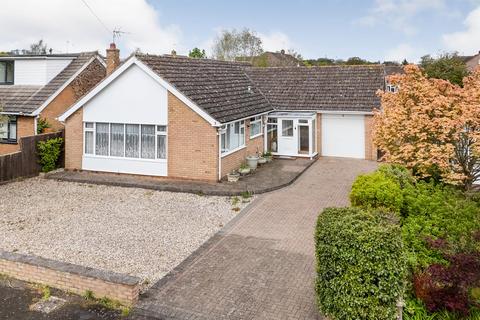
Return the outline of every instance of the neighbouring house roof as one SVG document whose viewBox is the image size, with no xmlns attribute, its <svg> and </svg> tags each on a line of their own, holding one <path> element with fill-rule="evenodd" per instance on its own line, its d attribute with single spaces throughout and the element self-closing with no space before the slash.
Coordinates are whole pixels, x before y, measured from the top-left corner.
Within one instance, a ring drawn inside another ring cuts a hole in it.
<svg viewBox="0 0 480 320">
<path fill-rule="evenodd" d="M 250 62 L 255 67 L 295 67 L 303 64 L 300 61 L 292 55 L 287 53 L 283 50 L 280 52 L 265 52 L 257 56 L 253 57 L 241 57 L 237 58 L 237 61 L 245 61 Z"/>
<path fill-rule="evenodd" d="M 284 110 L 308 110 L 331 111 L 372 112 L 374 108 L 380 108 L 380 100 L 376 93 L 380 89 L 384 89 L 386 71 L 383 65 L 369 65 L 367 66 L 332 66 L 310 67 L 264 68 L 246 68 L 247 73 L 260 89 L 275 109 Z"/>
<path fill-rule="evenodd" d="M 72 54 L 68 54 L 68 57 L 74 57 L 74 59 L 56 76 L 48 83 L 44 86 L 26 85 L 0 85 L 0 104 L 3 108 L 3 112 L 8 113 L 31 115 L 45 103 L 51 96 L 59 93 L 58 90 L 64 86 L 67 82 L 71 81 L 73 76 L 75 75 L 88 65 L 88 63 L 96 57 L 101 57 L 95 52 L 83 52 L 85 53 Z M 24 57 L 23 55 L 19 57 Z"/>
<path fill-rule="evenodd" d="M 469 72 L 473 72 L 480 64 L 480 51 L 478 54 L 470 56 L 459 56 L 459 58 L 463 60 L 465 62 L 467 69 Z"/>
<path fill-rule="evenodd" d="M 272 110 L 273 108 L 251 79 L 247 75 L 244 70 L 248 65 L 244 63 L 223 61 L 207 59 L 194 59 L 175 56 L 135 55 L 138 59 L 150 68 L 159 76 L 167 81 L 196 104 L 213 118 L 222 123 L 244 118 Z"/>
</svg>

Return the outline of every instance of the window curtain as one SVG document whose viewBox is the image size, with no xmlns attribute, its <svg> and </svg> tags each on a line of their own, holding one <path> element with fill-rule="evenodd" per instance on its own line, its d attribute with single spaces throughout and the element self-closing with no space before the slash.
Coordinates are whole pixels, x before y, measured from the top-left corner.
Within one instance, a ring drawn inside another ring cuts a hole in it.
<svg viewBox="0 0 480 320">
<path fill-rule="evenodd" d="M 85 154 L 93 154 L 93 141 L 94 135 L 93 131 L 85 131 Z"/>
<path fill-rule="evenodd" d="M 107 123 L 96 123 L 96 141 L 95 139 L 96 147 L 95 154 L 97 155 L 108 156 L 109 152 L 108 148 L 109 142 L 109 124 Z"/>
<path fill-rule="evenodd" d="M 112 156 L 123 157 L 124 155 L 124 125 L 122 124 L 111 124 L 110 143 L 110 155 Z"/>
<path fill-rule="evenodd" d="M 142 125 L 141 128 L 141 158 L 148 159 L 155 159 L 155 126 L 153 125 Z"/>
<path fill-rule="evenodd" d="M 164 135 L 157 135 L 157 158 L 160 159 L 166 159 L 166 136 Z"/>
<path fill-rule="evenodd" d="M 127 157 L 134 158 L 138 158 L 139 156 L 139 125 L 135 125 L 127 124 L 126 127 L 126 134 L 125 155 Z"/>
</svg>

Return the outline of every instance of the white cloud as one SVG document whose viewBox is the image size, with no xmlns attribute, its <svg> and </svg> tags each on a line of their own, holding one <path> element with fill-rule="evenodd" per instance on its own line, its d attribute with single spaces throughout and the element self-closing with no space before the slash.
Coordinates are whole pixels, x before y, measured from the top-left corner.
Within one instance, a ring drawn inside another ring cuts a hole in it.
<svg viewBox="0 0 480 320">
<path fill-rule="evenodd" d="M 376 0 L 374 6 L 369 10 L 369 14 L 355 21 L 356 24 L 367 26 L 385 25 L 403 33 L 409 35 L 415 34 L 417 30 L 413 22 L 414 18 L 420 13 L 433 10 L 442 11 L 446 14 L 453 14 L 446 10 L 446 0 Z"/>
<path fill-rule="evenodd" d="M 480 6 L 479 6 L 468 14 L 464 22 L 465 30 L 448 34 L 443 35 L 442 38 L 445 45 L 449 50 L 458 51 L 467 54 L 472 54 L 477 52 L 480 48 Z"/>
<path fill-rule="evenodd" d="M 258 36 L 262 39 L 263 49 L 266 51 L 279 51 L 283 49 L 287 51 L 289 49 L 293 49 L 294 45 L 290 39 L 286 34 L 282 32 L 277 31 L 266 34 L 260 32 Z"/>
<path fill-rule="evenodd" d="M 401 43 L 395 47 L 387 51 L 387 52 L 384 58 L 384 61 L 393 61 L 402 62 L 405 58 L 409 62 L 418 62 L 420 56 L 419 54 L 420 50 L 413 47 L 410 44 L 406 43 Z"/>
<path fill-rule="evenodd" d="M 97 20 L 80 0 L 8 0 L 2 2 L 2 9 L 0 13 L 0 30 L 4 30 L 0 39 L 0 50 L 20 49 L 28 48 L 31 43 L 42 39 L 56 52 L 74 52 L 90 50 L 98 50 L 102 52 L 112 40 L 112 36 Z M 181 50 L 181 31 L 177 26 L 173 25 L 164 26 L 159 23 L 159 13 L 144 0 L 87 0 L 87 2 L 109 29 L 118 28 L 126 32 L 118 41 L 122 50 L 123 57 L 139 47 L 143 52 L 160 53 L 166 53 L 174 48 Z"/>
</svg>

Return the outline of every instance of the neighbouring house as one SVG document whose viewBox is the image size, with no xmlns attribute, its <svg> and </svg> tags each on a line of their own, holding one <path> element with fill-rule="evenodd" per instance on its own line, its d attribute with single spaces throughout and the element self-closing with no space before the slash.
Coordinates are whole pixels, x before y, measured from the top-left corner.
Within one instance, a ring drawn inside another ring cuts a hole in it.
<svg viewBox="0 0 480 320">
<path fill-rule="evenodd" d="M 36 135 L 38 121 L 46 121 L 52 131 L 63 130 L 63 125 L 55 119 L 63 113 L 78 99 L 105 77 L 105 64 L 102 57 L 95 52 L 86 52 L 75 54 L 16 55 L 0 55 L 0 111 L 4 116 L 0 122 L 0 155 L 20 151 L 20 141 L 22 137 Z"/>
<path fill-rule="evenodd" d="M 376 160 L 377 154 L 371 136 L 373 109 L 381 107 L 376 91 L 385 89 L 385 67 L 380 65 L 319 67 L 255 68 L 247 63 L 188 58 L 168 55 L 163 56 L 135 54 L 128 58 L 92 90 L 78 101 L 58 119 L 65 124 L 65 166 L 67 170 L 85 170 L 213 181 L 219 180 L 242 164 L 246 156 L 270 150 L 276 156 L 302 157 L 333 156 Z"/>
<path fill-rule="evenodd" d="M 473 72 L 476 68 L 480 66 L 480 50 L 477 54 L 470 56 L 461 56 L 460 58 L 465 62 L 467 69 L 469 72 Z"/>
</svg>

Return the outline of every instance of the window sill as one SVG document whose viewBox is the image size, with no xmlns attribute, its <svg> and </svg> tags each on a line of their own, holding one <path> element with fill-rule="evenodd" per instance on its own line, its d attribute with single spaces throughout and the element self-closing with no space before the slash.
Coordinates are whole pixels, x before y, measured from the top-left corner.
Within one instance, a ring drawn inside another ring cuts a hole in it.
<svg viewBox="0 0 480 320">
<path fill-rule="evenodd" d="M 259 137 L 263 136 L 263 131 L 262 133 L 252 136 L 251 135 L 249 139 L 252 140 Z"/>
<path fill-rule="evenodd" d="M 95 159 L 99 159 L 116 160 L 135 161 L 148 162 L 162 163 L 166 163 L 168 159 L 151 159 L 137 158 L 121 157 L 107 156 L 103 156 L 88 154 L 83 154 L 83 157 Z"/>
<path fill-rule="evenodd" d="M 237 148 L 221 154 L 221 158 L 222 158 L 234 153 L 243 149 L 246 148 L 246 145 L 242 145 L 244 146 L 241 146 Z"/>
<path fill-rule="evenodd" d="M 18 141 L 1 140 L 0 140 L 0 144 L 9 144 L 14 145 L 18 144 Z"/>
</svg>

